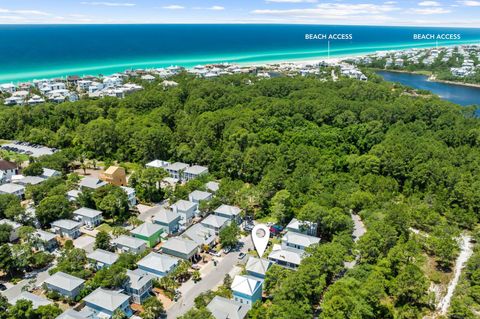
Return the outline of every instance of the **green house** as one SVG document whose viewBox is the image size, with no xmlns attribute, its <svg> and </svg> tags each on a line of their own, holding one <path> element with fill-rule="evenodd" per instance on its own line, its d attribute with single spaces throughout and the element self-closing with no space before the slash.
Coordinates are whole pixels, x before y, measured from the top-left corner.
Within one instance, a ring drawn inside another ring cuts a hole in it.
<svg viewBox="0 0 480 319">
<path fill-rule="evenodd" d="M 146 222 L 132 230 L 131 233 L 133 237 L 146 241 L 149 247 L 153 247 L 158 243 L 160 242 L 160 237 L 163 231 L 164 231 L 162 227 L 159 225 L 147 222 Z"/>
</svg>

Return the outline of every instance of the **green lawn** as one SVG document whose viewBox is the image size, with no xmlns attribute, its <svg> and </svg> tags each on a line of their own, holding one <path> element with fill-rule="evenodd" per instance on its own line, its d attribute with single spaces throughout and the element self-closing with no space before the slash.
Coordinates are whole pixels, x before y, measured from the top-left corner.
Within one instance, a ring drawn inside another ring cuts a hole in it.
<svg viewBox="0 0 480 319">
<path fill-rule="evenodd" d="M 95 229 L 98 231 L 104 231 L 108 233 L 111 233 L 113 229 L 110 225 L 103 223 L 105 224 L 102 224 Z"/>
<path fill-rule="evenodd" d="M 270 222 L 272 223 L 276 223 L 276 219 L 274 217 L 270 216 L 265 216 L 265 217 L 258 219 L 255 220 L 259 223 L 263 223 L 265 224 Z"/>
</svg>

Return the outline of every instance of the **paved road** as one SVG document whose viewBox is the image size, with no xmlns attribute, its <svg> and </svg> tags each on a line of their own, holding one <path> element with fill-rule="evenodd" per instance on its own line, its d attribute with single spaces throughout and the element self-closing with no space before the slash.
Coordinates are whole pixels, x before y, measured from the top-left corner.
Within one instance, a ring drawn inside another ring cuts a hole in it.
<svg viewBox="0 0 480 319">
<path fill-rule="evenodd" d="M 9 301 L 10 300 L 16 297 L 21 294 L 21 293 L 24 289 L 24 287 L 31 288 L 38 287 L 42 285 L 43 283 L 49 276 L 48 272 L 50 268 L 49 269 L 39 272 L 36 278 L 22 280 L 12 287 L 2 292 L 2 295 L 6 297 Z"/>
<path fill-rule="evenodd" d="M 204 274 L 202 274 L 202 280 L 195 285 L 191 280 L 183 285 L 180 289 L 182 293 L 182 297 L 167 310 L 167 318 L 176 318 L 184 314 L 189 310 L 194 307 L 194 299 L 201 293 L 213 289 L 223 282 L 225 275 L 232 272 L 239 261 L 238 256 L 240 252 L 231 252 L 227 255 L 221 258 L 215 258 L 219 261 L 216 267 L 211 266 L 212 262 L 205 266 L 206 270 Z M 253 249 L 253 244 L 249 235 L 240 241 L 244 244 L 241 250 L 243 252 L 247 252 L 248 248 Z M 248 255 L 241 260 L 242 263 L 245 263 L 248 257 Z"/>
<path fill-rule="evenodd" d="M 354 227 L 353 234 L 354 242 L 357 242 L 366 232 L 367 231 L 364 224 L 360 217 L 360 216 L 352 214 L 351 213 L 351 217 L 354 223 Z M 352 269 L 356 264 L 358 260 L 359 256 L 356 256 L 354 260 L 349 262 L 345 262 L 344 264 L 345 268 L 350 269 Z"/>
</svg>

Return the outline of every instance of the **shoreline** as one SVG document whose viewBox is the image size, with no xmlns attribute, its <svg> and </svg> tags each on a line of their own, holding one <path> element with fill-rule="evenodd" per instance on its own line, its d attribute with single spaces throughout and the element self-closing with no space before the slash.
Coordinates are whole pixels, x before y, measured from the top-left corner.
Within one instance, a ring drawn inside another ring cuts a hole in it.
<svg viewBox="0 0 480 319">
<path fill-rule="evenodd" d="M 434 82 L 447 84 L 461 86 L 476 88 L 480 89 L 480 84 L 469 83 L 463 82 L 459 82 L 447 80 L 436 79 L 434 75 L 429 71 L 427 71 L 431 73 L 430 75 L 422 73 L 422 72 L 411 71 L 401 70 L 390 70 L 374 68 L 369 69 L 375 72 L 379 71 L 408 74 L 416 75 L 420 75 L 428 77 L 428 81 L 430 82 Z"/>
</svg>

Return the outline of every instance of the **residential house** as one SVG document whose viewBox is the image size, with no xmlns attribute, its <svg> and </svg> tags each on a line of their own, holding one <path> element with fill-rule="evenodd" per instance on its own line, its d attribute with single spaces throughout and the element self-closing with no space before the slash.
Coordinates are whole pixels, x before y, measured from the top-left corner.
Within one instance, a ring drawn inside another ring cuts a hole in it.
<svg viewBox="0 0 480 319">
<path fill-rule="evenodd" d="M 80 311 L 77 311 L 71 308 L 66 311 L 56 318 L 57 319 L 94 319 L 94 315 L 93 312 L 88 309 L 84 308 Z"/>
<path fill-rule="evenodd" d="M 12 242 L 16 241 L 19 237 L 19 231 L 22 226 L 22 225 L 16 222 L 12 221 L 8 219 L 4 219 L 0 220 L 0 225 L 1 225 L 5 224 L 10 226 L 12 229 L 10 233 L 9 241 Z"/>
<path fill-rule="evenodd" d="M 219 190 L 220 184 L 220 183 L 212 181 L 205 183 L 205 185 L 206 189 L 211 192 L 214 193 L 215 193 Z"/>
<path fill-rule="evenodd" d="M 206 217 L 206 218 L 202 220 L 201 225 L 202 225 L 207 228 L 214 230 L 217 235 L 219 234 L 220 230 L 227 226 L 229 223 L 230 225 L 230 219 L 226 217 L 215 215 L 210 215 Z"/>
<path fill-rule="evenodd" d="M 153 247 L 158 243 L 160 242 L 160 235 L 161 235 L 163 231 L 163 227 L 160 226 L 160 225 L 148 222 L 145 222 L 134 229 L 130 232 L 133 236 L 133 237 L 146 241 L 148 247 Z"/>
<path fill-rule="evenodd" d="M 143 240 L 129 236 L 123 235 L 120 236 L 112 240 L 112 243 L 116 248 L 119 253 L 124 253 L 126 252 L 136 254 L 143 252 L 146 248 L 147 243 Z"/>
<path fill-rule="evenodd" d="M 8 300 L 11 305 L 15 305 L 19 300 L 26 300 L 31 302 L 32 303 L 32 307 L 33 309 L 37 309 L 41 306 L 53 305 L 52 304 L 54 303 L 49 300 L 45 298 L 26 291 L 24 291 L 20 293 L 20 294 L 13 298 Z"/>
<path fill-rule="evenodd" d="M 94 227 L 98 226 L 101 222 L 103 218 L 102 217 L 102 212 L 100 211 L 84 207 L 78 209 L 73 212 L 73 219 L 89 227 Z"/>
<path fill-rule="evenodd" d="M 173 211 L 174 212 L 180 215 L 181 219 L 180 224 L 182 226 L 187 227 L 191 224 L 192 220 L 195 215 L 197 204 L 194 203 L 189 201 L 184 200 L 180 200 L 171 206 L 171 207 Z"/>
<path fill-rule="evenodd" d="M 182 236 L 187 238 L 195 242 L 199 248 L 206 246 L 212 247 L 215 246 L 215 241 L 217 237 L 215 231 L 215 230 L 206 227 L 201 224 L 194 224 L 185 231 Z"/>
<path fill-rule="evenodd" d="M 38 250 L 45 251 L 52 251 L 56 249 L 58 245 L 58 242 L 55 234 L 39 229 L 38 228 L 33 235 L 35 240 L 35 244 L 34 245 Z"/>
<path fill-rule="evenodd" d="M 121 186 L 121 187 L 127 196 L 129 207 L 133 207 L 133 206 L 137 205 L 136 192 L 134 188 L 123 186 Z"/>
<path fill-rule="evenodd" d="M 295 218 L 293 218 L 286 227 L 287 231 L 300 233 L 311 236 L 316 236 L 317 234 L 317 223 L 315 223 L 307 221 L 301 221 Z"/>
<path fill-rule="evenodd" d="M 43 172 L 40 176 L 41 178 L 48 179 L 48 178 L 61 176 L 61 172 L 59 172 L 59 171 L 47 168 L 43 168 Z"/>
<path fill-rule="evenodd" d="M 171 177 L 180 180 L 184 180 L 184 172 L 189 166 L 188 164 L 179 162 L 176 162 L 172 164 L 167 165 L 169 166 L 164 167 Z"/>
<path fill-rule="evenodd" d="M 236 275 L 233 280 L 231 287 L 233 295 L 233 299 L 241 304 L 246 304 L 250 309 L 256 301 L 261 300 L 262 294 L 262 288 L 263 280 L 249 275 Z"/>
<path fill-rule="evenodd" d="M 125 293 L 131 296 L 133 302 L 137 304 L 142 304 L 144 300 L 148 298 L 153 287 L 153 280 L 155 277 L 146 272 L 141 269 L 129 270 L 127 269 L 126 275 L 128 276 L 128 280 L 124 287 Z"/>
<path fill-rule="evenodd" d="M 299 266 L 304 255 L 304 251 L 293 248 L 283 248 L 279 245 L 274 245 L 272 250 L 268 257 L 269 260 L 277 264 L 286 268 L 293 269 L 297 269 Z"/>
<path fill-rule="evenodd" d="M 209 192 L 199 191 L 200 190 L 195 190 L 189 194 L 189 201 L 194 203 L 198 204 L 202 201 L 207 201 L 212 199 L 213 194 Z"/>
<path fill-rule="evenodd" d="M 82 279 L 63 272 L 57 272 L 45 280 L 44 283 L 47 289 L 51 291 L 55 291 L 62 295 L 73 299 L 77 296 L 83 287 L 85 280 Z"/>
<path fill-rule="evenodd" d="M 106 182 L 96 178 L 86 176 L 88 177 L 84 177 L 79 183 L 80 188 L 84 188 L 88 189 L 95 190 L 104 186 L 108 184 Z"/>
<path fill-rule="evenodd" d="M 71 239 L 75 239 L 80 236 L 80 231 L 81 223 L 78 222 L 73 220 L 62 219 L 56 221 L 51 224 L 53 232 L 62 237 L 65 237 Z"/>
<path fill-rule="evenodd" d="M 10 182 L 12 177 L 18 173 L 18 169 L 16 164 L 2 159 L 0 159 L 0 184 L 6 183 Z"/>
<path fill-rule="evenodd" d="M 165 233 L 169 235 L 173 234 L 177 232 L 179 228 L 181 218 L 180 215 L 172 210 L 157 206 L 152 208 L 148 210 L 148 213 L 151 214 L 153 223 L 160 225 Z"/>
<path fill-rule="evenodd" d="M 74 201 L 78 200 L 79 197 L 82 192 L 79 190 L 71 190 L 67 192 L 67 197 L 69 201 Z"/>
<path fill-rule="evenodd" d="M 164 168 L 171 164 L 170 163 L 166 161 L 158 160 L 158 159 L 150 162 L 145 165 L 148 168 Z"/>
<path fill-rule="evenodd" d="M 198 245 L 192 240 L 185 238 L 174 237 L 169 239 L 165 242 L 161 248 L 161 251 L 166 254 L 180 258 L 186 260 L 194 261 L 196 259 L 198 251 Z"/>
<path fill-rule="evenodd" d="M 45 179 L 39 176 L 25 176 L 25 177 L 17 179 L 16 178 L 13 182 L 16 184 L 22 185 L 23 186 L 36 185 L 40 184 L 45 181 Z"/>
<path fill-rule="evenodd" d="M 11 194 L 16 196 L 21 199 L 23 199 L 25 194 L 25 187 L 22 185 L 20 185 L 12 183 L 8 183 L 6 184 L 0 185 L 0 194 Z"/>
<path fill-rule="evenodd" d="M 129 304 L 130 296 L 129 296 L 118 291 L 103 289 L 105 288 L 98 288 L 83 299 L 85 303 L 85 306 L 95 314 L 96 318 L 110 318 L 117 309 L 119 309 L 129 317 L 133 314 Z"/>
<path fill-rule="evenodd" d="M 96 249 L 91 253 L 86 256 L 95 269 L 99 270 L 105 267 L 108 267 L 112 265 L 118 260 L 119 256 L 118 254 L 108 251 L 100 249 Z"/>
<path fill-rule="evenodd" d="M 221 206 L 217 208 L 214 212 L 215 215 L 228 218 L 231 220 L 233 220 L 239 224 L 242 220 L 241 215 L 241 210 L 239 207 L 222 204 Z"/>
<path fill-rule="evenodd" d="M 100 179 L 104 181 L 113 185 L 120 186 L 127 186 L 126 172 L 124 168 L 119 166 L 110 166 L 107 170 L 100 175 Z"/>
<path fill-rule="evenodd" d="M 207 308 L 215 319 L 242 319 L 246 317 L 246 315 L 250 308 L 246 305 L 234 300 L 230 300 L 219 296 L 215 296 L 207 306 Z"/>
<path fill-rule="evenodd" d="M 246 267 L 247 274 L 261 279 L 265 279 L 265 276 L 268 270 L 272 264 L 272 262 L 268 260 L 251 256 L 250 256 L 247 262 Z"/>
<path fill-rule="evenodd" d="M 194 166 L 189 167 L 184 170 L 184 179 L 185 181 L 189 181 L 198 177 L 205 174 L 208 174 L 208 168 L 203 166 L 196 165 L 192 165 Z"/>
<path fill-rule="evenodd" d="M 0 92 L 12 94 L 15 92 L 16 92 L 17 88 L 13 83 L 8 83 L 4 84 L 0 84 Z"/>
<path fill-rule="evenodd" d="M 172 271 L 179 265 L 180 259 L 163 254 L 156 253 L 152 252 L 137 262 L 138 269 L 144 271 L 157 278 L 161 278 L 164 277 Z"/>
<path fill-rule="evenodd" d="M 287 247 L 301 250 L 305 250 L 308 247 L 312 245 L 317 244 L 320 242 L 320 238 L 303 234 L 302 233 L 292 232 L 287 232 L 282 238 L 282 247 L 285 248 Z"/>
</svg>

